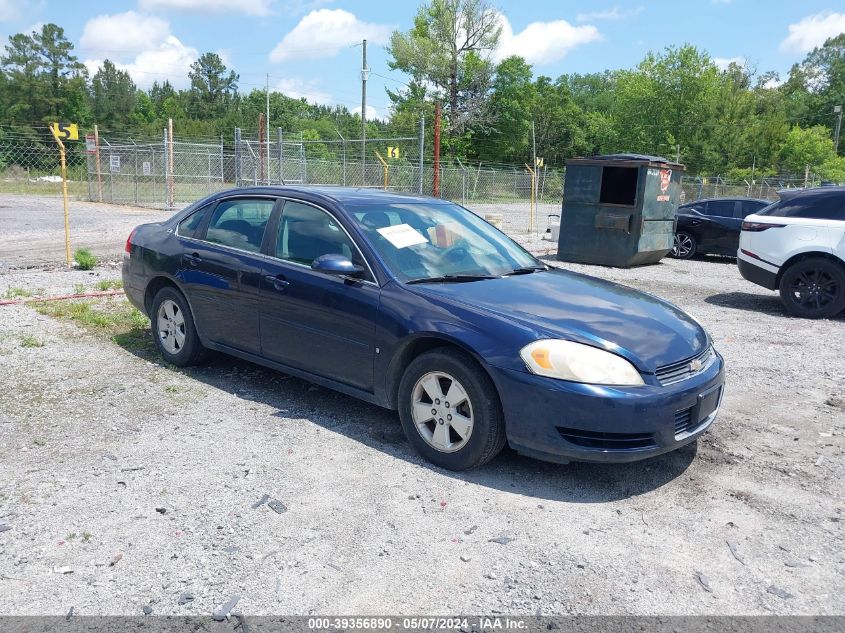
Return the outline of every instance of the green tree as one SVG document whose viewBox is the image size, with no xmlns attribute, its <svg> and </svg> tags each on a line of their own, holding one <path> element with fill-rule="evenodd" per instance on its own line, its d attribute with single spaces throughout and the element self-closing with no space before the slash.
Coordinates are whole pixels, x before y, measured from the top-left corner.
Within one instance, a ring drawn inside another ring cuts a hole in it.
<svg viewBox="0 0 845 633">
<path fill-rule="evenodd" d="M 93 113 L 97 122 L 109 126 L 124 124 L 131 119 L 136 101 L 136 87 L 128 72 L 119 69 L 107 58 L 92 79 L 91 86 Z"/>
<path fill-rule="evenodd" d="M 191 83 L 191 96 L 192 116 L 199 119 L 219 117 L 235 102 L 237 95 L 237 84 L 240 77 L 233 71 L 229 71 L 218 54 L 207 52 L 191 64 L 189 75 Z"/>
<path fill-rule="evenodd" d="M 793 126 L 786 136 L 780 153 L 781 165 L 783 169 L 795 175 L 803 174 L 806 168 L 821 173 L 826 169 L 834 171 L 839 167 L 829 129 L 823 126 L 819 125 L 808 128 Z"/>
<path fill-rule="evenodd" d="M 388 51 L 392 58 L 389 62 L 390 67 L 408 73 L 417 83 L 428 83 L 434 87 L 438 97 L 447 99 L 447 120 L 450 133 L 460 134 L 476 123 L 492 77 L 492 64 L 488 57 L 496 48 L 501 32 L 498 13 L 484 0 L 433 0 L 419 8 L 412 29 L 405 33 L 397 31 L 393 33 Z"/>
<path fill-rule="evenodd" d="M 86 92 L 87 86 L 87 72 L 85 68 L 72 53 L 73 45 L 66 39 L 63 28 L 53 24 L 44 24 L 40 33 L 33 33 L 33 38 L 41 60 L 42 76 L 46 84 L 46 96 L 47 114 L 57 118 L 84 118 L 81 113 L 74 111 L 79 107 L 77 96 Z M 77 102 L 77 108 L 71 106 Z"/>
</svg>

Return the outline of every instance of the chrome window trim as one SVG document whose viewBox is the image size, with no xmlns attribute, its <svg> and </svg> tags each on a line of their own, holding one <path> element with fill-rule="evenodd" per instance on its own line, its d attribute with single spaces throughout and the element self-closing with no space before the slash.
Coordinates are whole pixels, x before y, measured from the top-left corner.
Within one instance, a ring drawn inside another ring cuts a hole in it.
<svg viewBox="0 0 845 633">
<path fill-rule="evenodd" d="M 380 288 L 380 285 L 370 263 L 353 237 L 333 213 L 316 204 L 299 199 L 286 196 L 257 195 L 253 196 L 245 195 L 232 195 L 218 199 L 213 203 L 215 208 L 221 202 L 233 199 L 267 199 L 276 202 L 280 200 L 285 202 L 290 201 L 311 206 L 327 214 L 342 229 L 358 252 L 364 262 L 373 280 L 350 277 L 344 277 Z M 200 207 L 199 209 L 178 221 L 173 233 L 181 239 L 198 244 L 212 245 L 237 254 L 245 254 L 258 257 L 274 263 L 280 262 L 329 277 L 333 276 L 313 270 L 310 266 L 262 253 L 242 249 L 219 243 L 181 235 L 178 231 L 179 224 L 192 215 L 206 207 Z M 284 212 L 284 206 L 282 206 L 279 221 L 281 221 L 281 216 Z"/>
</svg>

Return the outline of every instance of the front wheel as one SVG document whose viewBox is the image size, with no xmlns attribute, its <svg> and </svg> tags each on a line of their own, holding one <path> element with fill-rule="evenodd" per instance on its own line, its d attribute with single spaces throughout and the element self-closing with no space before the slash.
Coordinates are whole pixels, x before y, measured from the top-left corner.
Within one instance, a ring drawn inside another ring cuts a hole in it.
<svg viewBox="0 0 845 633">
<path fill-rule="evenodd" d="M 683 231 L 681 231 L 675 234 L 673 245 L 671 252 L 672 257 L 680 259 L 690 259 L 696 254 L 697 246 L 697 241 L 694 235 Z"/>
<path fill-rule="evenodd" d="M 156 346 L 167 362 L 180 367 L 189 366 L 197 363 L 205 356 L 206 352 L 199 339 L 190 308 L 184 297 L 176 288 L 164 287 L 154 297 L 150 314 L 153 335 Z"/>
<path fill-rule="evenodd" d="M 845 309 L 845 268 L 830 260 L 819 258 L 810 258 L 798 262 L 790 266 L 784 273 L 781 279 L 779 289 L 781 300 L 787 311 L 792 315 L 805 318 L 832 318 Z"/>
<path fill-rule="evenodd" d="M 474 361 L 458 351 L 445 348 L 432 351 L 417 357 L 406 369 L 399 386 L 399 412 L 404 431 L 413 448 L 427 460 L 446 469 L 460 471 L 484 464 L 500 452 L 505 442 L 505 427 L 498 395 L 492 381 Z"/>
</svg>

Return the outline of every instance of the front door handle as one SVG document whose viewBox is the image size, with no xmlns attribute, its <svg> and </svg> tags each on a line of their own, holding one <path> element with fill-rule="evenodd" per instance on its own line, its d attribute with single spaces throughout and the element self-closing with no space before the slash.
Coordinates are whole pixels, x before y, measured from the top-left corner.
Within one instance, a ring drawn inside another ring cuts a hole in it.
<svg viewBox="0 0 845 633">
<path fill-rule="evenodd" d="M 290 282 L 279 276 L 269 275 L 265 275 L 265 280 L 271 284 L 277 291 L 284 291 L 290 284 Z"/>
<path fill-rule="evenodd" d="M 192 266 L 195 266 L 202 262 L 202 258 L 196 252 L 191 254 L 187 254 L 183 255 L 183 259 Z"/>
</svg>

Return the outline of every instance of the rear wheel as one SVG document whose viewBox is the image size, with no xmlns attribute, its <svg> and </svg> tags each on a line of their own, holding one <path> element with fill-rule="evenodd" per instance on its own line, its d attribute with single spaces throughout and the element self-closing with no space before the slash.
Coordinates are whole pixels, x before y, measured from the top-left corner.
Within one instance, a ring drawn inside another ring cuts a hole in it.
<svg viewBox="0 0 845 633">
<path fill-rule="evenodd" d="M 798 262 L 789 267 L 782 276 L 779 288 L 781 300 L 788 312 L 795 316 L 806 318 L 830 318 L 845 310 L 845 268 L 830 260 L 819 258 L 810 258 Z"/>
<path fill-rule="evenodd" d="M 696 254 L 697 245 L 697 241 L 694 235 L 683 231 L 681 231 L 675 234 L 671 255 L 675 258 L 682 259 L 689 259 Z"/>
<path fill-rule="evenodd" d="M 192 314 L 186 300 L 179 291 L 171 287 L 164 287 L 153 298 L 151 313 L 151 323 L 153 335 L 156 346 L 167 362 L 179 366 L 189 366 L 197 363 L 205 356 L 206 350 L 200 342 L 194 323 Z"/>
<path fill-rule="evenodd" d="M 505 426 L 497 392 L 491 380 L 474 361 L 458 351 L 444 348 L 429 352 L 418 357 L 406 369 L 399 387 L 399 414 L 407 438 L 417 452 L 432 463 L 450 470 L 464 470 L 484 464 L 500 452 L 505 442 Z"/>
</svg>

